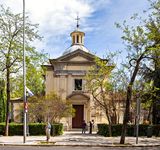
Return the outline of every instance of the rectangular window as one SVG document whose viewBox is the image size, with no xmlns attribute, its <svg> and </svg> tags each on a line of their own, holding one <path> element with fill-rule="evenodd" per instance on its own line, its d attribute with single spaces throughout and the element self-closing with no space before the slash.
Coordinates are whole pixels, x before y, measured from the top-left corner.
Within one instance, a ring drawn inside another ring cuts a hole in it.
<svg viewBox="0 0 160 150">
<path fill-rule="evenodd" d="M 75 80 L 74 84 L 75 82 L 75 86 L 74 90 L 82 90 L 82 79 L 75 79 Z"/>
</svg>

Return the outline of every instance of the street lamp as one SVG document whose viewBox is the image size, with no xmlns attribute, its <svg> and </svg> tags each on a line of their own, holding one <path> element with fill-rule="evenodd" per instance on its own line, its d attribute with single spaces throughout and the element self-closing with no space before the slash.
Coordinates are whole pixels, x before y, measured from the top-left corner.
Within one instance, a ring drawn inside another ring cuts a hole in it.
<svg viewBox="0 0 160 150">
<path fill-rule="evenodd" d="M 27 120 L 26 121 L 27 115 L 27 107 L 26 92 L 26 70 L 25 55 L 25 0 L 23 0 L 23 93 L 24 107 L 24 113 L 23 128 L 23 143 L 26 143 L 26 134 Z"/>
<path fill-rule="evenodd" d="M 138 94 L 138 96 L 136 98 L 136 144 L 138 144 L 139 128 L 139 124 L 140 116 L 140 102 L 141 104 L 140 99 L 140 94 Z"/>
</svg>

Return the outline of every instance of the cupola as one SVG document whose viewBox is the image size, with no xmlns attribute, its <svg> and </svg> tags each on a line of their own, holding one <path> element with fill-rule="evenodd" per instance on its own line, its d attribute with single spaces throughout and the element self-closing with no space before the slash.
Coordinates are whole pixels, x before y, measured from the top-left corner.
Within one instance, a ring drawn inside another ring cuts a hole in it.
<svg viewBox="0 0 160 150">
<path fill-rule="evenodd" d="M 80 19 L 77 15 L 76 21 L 77 19 L 77 23 L 76 30 L 73 31 L 73 33 L 72 31 L 70 35 L 72 39 L 72 43 L 70 47 L 64 51 L 63 55 L 67 54 L 74 51 L 78 49 L 82 50 L 86 52 L 90 52 L 89 51 L 84 45 L 84 39 L 85 33 L 79 30 L 79 21 Z"/>
</svg>

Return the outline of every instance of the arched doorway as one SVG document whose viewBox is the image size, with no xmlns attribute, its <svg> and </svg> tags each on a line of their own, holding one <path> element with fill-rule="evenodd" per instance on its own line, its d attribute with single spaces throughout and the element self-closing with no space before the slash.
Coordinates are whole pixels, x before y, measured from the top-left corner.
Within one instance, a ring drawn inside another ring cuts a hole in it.
<svg viewBox="0 0 160 150">
<path fill-rule="evenodd" d="M 85 120 L 87 121 L 89 118 L 87 117 L 91 115 L 87 113 L 89 112 L 88 110 L 90 105 L 89 103 L 89 99 L 90 99 L 88 95 L 86 95 L 81 92 L 75 92 L 73 93 L 67 97 L 71 103 L 73 107 L 75 110 L 75 115 L 76 116 L 72 117 L 72 122 L 71 124 L 72 128 L 81 128 L 82 126 L 82 121 Z"/>
<path fill-rule="evenodd" d="M 75 110 L 75 115 L 72 119 L 72 128 L 81 128 L 82 126 L 82 122 L 84 119 L 84 105 L 73 105 L 73 107 Z"/>
</svg>

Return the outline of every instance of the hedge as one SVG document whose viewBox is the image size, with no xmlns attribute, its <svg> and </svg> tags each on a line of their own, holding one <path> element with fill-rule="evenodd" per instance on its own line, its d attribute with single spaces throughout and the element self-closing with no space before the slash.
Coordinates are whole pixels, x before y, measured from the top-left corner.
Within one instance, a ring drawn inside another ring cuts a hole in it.
<svg viewBox="0 0 160 150">
<path fill-rule="evenodd" d="M 147 132 L 149 126 L 150 127 L 152 128 L 152 135 L 156 136 L 160 136 L 160 125 L 148 125 L 140 124 L 139 127 L 139 136 L 147 136 Z M 108 124 L 98 124 L 97 127 L 98 127 L 98 131 L 97 134 L 105 136 L 109 136 Z M 122 124 L 118 124 L 116 125 L 112 125 L 112 136 L 120 136 L 121 134 L 122 128 Z M 127 128 L 126 136 L 135 136 L 135 132 L 136 130 L 135 125 L 128 125 Z"/>
<path fill-rule="evenodd" d="M 29 126 L 29 135 L 45 135 L 45 123 L 31 123 L 27 126 Z M 9 134 L 10 136 L 17 135 L 23 135 L 23 124 L 11 123 L 9 125 Z M 56 124 L 52 124 L 51 133 L 52 136 L 61 135 L 63 134 L 63 124 L 58 124 L 58 123 Z M 4 123 L 0 123 L 0 135 L 4 135 L 5 129 L 5 125 Z"/>
</svg>

